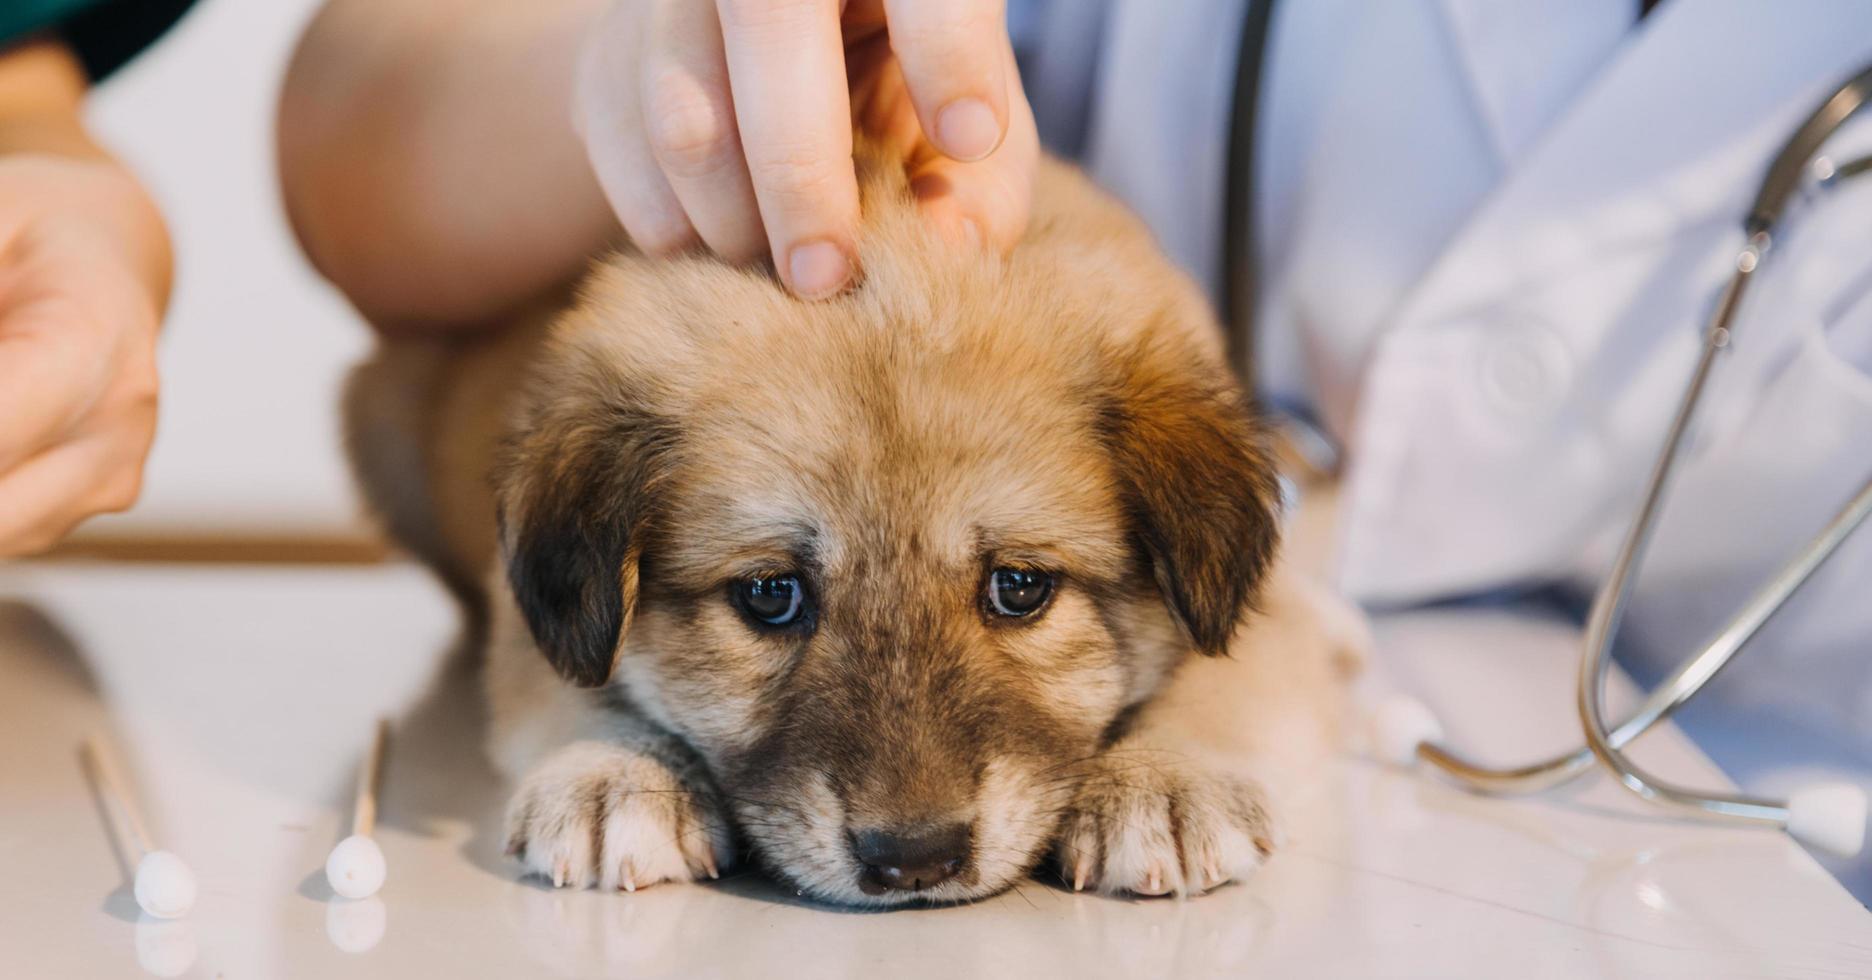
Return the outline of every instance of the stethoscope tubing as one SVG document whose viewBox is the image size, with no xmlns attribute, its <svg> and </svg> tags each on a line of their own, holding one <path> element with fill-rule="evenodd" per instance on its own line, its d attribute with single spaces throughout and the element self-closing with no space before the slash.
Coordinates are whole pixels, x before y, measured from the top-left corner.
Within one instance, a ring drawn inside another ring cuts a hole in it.
<svg viewBox="0 0 1872 980">
<path fill-rule="evenodd" d="M 1705 330 L 1702 349 L 1647 482 L 1643 498 L 1607 578 L 1594 597 L 1580 659 L 1576 700 L 1584 741 L 1581 748 L 1517 767 L 1479 765 L 1431 739 L 1417 743 L 1414 756 L 1470 789 L 1493 794 L 1533 793 L 1571 781 L 1600 763 L 1629 791 L 1646 800 L 1687 814 L 1788 828 L 1793 817 L 1788 802 L 1745 795 L 1701 792 L 1666 781 L 1633 763 L 1622 750 L 1686 703 L 1715 678 L 1872 513 L 1871 478 L 1810 541 L 1751 596 L 1715 635 L 1652 690 L 1634 713 L 1609 731 L 1604 715 L 1603 690 L 1612 647 L 1681 450 L 1713 367 L 1730 343 L 1734 319 L 1753 276 L 1771 248 L 1773 231 L 1824 141 L 1872 96 L 1872 66 L 1868 66 L 1827 98 L 1793 134 L 1772 163 L 1744 222 L 1745 244 Z M 1835 167 L 1828 163 L 1825 184 L 1872 170 L 1872 157 Z"/>
</svg>

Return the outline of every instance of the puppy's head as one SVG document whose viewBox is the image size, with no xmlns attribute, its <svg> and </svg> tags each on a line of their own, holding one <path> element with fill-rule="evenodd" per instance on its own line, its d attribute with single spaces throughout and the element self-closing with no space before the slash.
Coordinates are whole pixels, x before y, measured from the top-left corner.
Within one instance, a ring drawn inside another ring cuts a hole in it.
<svg viewBox="0 0 1872 980">
<path fill-rule="evenodd" d="M 544 354 L 497 480 L 511 589 L 546 657 L 573 683 L 603 685 L 689 742 L 712 769 L 745 837 L 773 870 L 822 899 L 871 904 L 978 897 L 1008 886 L 1046 849 L 1079 764 L 1098 752 L 1186 654 L 1220 654 L 1251 601 L 1275 545 L 1274 482 L 1255 427 L 1224 367 L 1200 297 L 1159 258 L 1138 226 L 1068 173 L 1049 173 L 1031 235 L 1008 260 L 959 254 L 928 239 L 897 181 L 872 175 L 863 286 L 839 300 L 809 304 L 789 300 L 768 278 L 699 259 L 660 264 L 622 257 L 600 269 Z"/>
</svg>

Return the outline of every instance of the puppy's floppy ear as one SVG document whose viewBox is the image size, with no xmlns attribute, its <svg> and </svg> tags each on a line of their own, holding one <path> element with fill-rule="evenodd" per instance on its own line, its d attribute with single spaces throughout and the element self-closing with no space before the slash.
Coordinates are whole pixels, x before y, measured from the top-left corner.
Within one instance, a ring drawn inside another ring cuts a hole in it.
<svg viewBox="0 0 1872 980">
<path fill-rule="evenodd" d="M 1161 593 L 1199 650 L 1210 655 L 1224 653 L 1235 628 L 1252 605 L 1277 546 L 1279 494 L 1275 468 L 1260 425 L 1242 393 L 1220 365 L 1193 350 L 1180 350 L 1174 342 L 1167 345 L 1147 344 L 1118 356 L 1117 385 L 1105 402 L 1103 424 L 1125 502 Z"/>
<path fill-rule="evenodd" d="M 561 675 L 583 687 L 605 684 L 636 606 L 643 539 L 653 518 L 659 485 L 667 475 L 675 434 L 673 423 L 624 402 L 623 392 L 596 393 L 591 386 L 575 384 L 554 394 L 536 385 L 532 410 L 524 415 L 504 448 L 496 476 L 501 545 L 510 586 L 537 645 Z"/>
</svg>

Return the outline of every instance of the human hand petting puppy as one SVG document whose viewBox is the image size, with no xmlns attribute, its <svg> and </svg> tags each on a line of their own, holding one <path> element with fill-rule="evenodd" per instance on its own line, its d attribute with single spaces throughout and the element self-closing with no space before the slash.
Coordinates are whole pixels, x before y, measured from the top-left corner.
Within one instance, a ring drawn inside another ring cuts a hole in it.
<svg viewBox="0 0 1872 980">
<path fill-rule="evenodd" d="M 952 238 L 1010 249 L 1026 226 L 1040 144 L 1018 77 L 998 0 L 458 0 L 328 0 L 300 42 L 282 91 L 278 131 L 282 189 L 289 216 L 311 260 L 381 332 L 433 334 L 484 330 L 577 277 L 624 231 L 643 251 L 661 254 L 701 246 L 739 264 L 772 257 L 780 278 L 797 296 L 824 297 L 854 281 L 859 215 L 852 126 L 907 152 L 922 213 Z"/>
<path fill-rule="evenodd" d="M 1009 45 L 999 0 L 618 0 L 601 18 L 579 55 L 574 117 L 599 181 L 632 240 L 648 253 L 674 253 L 699 243 L 732 262 L 746 262 L 771 253 L 782 280 L 798 295 L 813 298 L 834 294 L 852 282 L 860 199 L 852 160 L 853 126 L 898 148 L 912 163 L 912 187 L 929 218 L 960 243 L 1010 248 L 1025 227 L 1039 142 Z"/>
<path fill-rule="evenodd" d="M 0 558 L 47 549 L 84 518 L 126 508 L 135 500 L 154 430 L 157 386 L 154 348 L 170 278 L 169 247 L 160 216 L 132 176 L 89 141 L 77 117 L 86 81 L 74 57 L 57 42 L 29 42 L 0 55 Z"/>
</svg>

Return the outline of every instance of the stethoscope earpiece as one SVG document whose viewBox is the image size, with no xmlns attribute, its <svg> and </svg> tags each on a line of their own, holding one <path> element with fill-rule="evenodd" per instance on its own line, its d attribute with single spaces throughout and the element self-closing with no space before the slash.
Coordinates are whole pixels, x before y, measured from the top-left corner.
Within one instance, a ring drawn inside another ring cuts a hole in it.
<svg viewBox="0 0 1872 980">
<path fill-rule="evenodd" d="M 1788 801 L 1787 832 L 1798 840 L 1815 848 L 1842 857 L 1855 857 L 1863 850 L 1867 831 L 1868 800 L 1864 789 L 1848 783 L 1828 782 L 1807 787 L 1793 794 Z"/>
<path fill-rule="evenodd" d="M 1440 742 L 1443 737 L 1443 730 L 1439 720 L 1425 703 L 1410 695 L 1395 693 L 1382 698 L 1372 710 L 1368 719 L 1370 745 L 1374 754 L 1383 761 L 1404 768 L 1414 767 L 1419 759 L 1418 746 Z"/>
</svg>

